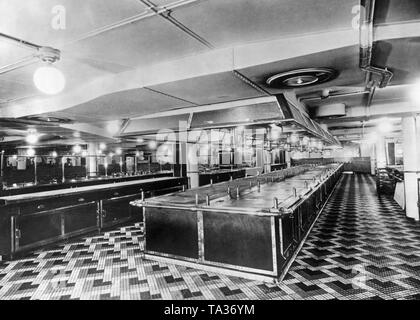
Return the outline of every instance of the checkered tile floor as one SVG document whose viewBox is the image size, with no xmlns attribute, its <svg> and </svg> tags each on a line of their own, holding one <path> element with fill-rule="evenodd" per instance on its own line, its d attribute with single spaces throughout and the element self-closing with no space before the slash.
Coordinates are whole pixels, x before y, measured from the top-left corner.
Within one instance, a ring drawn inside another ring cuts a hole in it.
<svg viewBox="0 0 420 320">
<path fill-rule="evenodd" d="M 200 271 L 194 269 L 142 260 L 142 233 L 139 225 L 128 226 L 97 236 L 84 238 L 60 245 L 50 250 L 39 251 L 24 259 L 0 263 L 0 299 L 420 299 L 420 228 L 418 224 L 408 221 L 396 203 L 387 196 L 376 197 L 374 180 L 369 175 L 344 175 L 339 185 L 319 219 L 283 282 L 277 285 L 264 283 Z"/>
</svg>

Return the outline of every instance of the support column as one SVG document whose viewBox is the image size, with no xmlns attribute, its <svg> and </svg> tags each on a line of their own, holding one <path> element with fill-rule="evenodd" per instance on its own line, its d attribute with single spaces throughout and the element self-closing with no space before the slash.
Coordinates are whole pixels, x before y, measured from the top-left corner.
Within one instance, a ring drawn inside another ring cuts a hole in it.
<svg viewBox="0 0 420 320">
<path fill-rule="evenodd" d="M 285 161 L 287 165 L 287 168 L 290 168 L 291 166 L 291 152 L 289 151 L 285 151 Z"/>
<path fill-rule="evenodd" d="M 96 176 L 98 175 L 97 168 L 97 158 L 96 156 L 99 145 L 96 143 L 89 143 L 87 146 L 87 152 L 88 156 L 86 160 L 86 164 L 87 168 L 86 168 L 88 177 L 89 176 Z"/>
<path fill-rule="evenodd" d="M 377 141 L 376 144 L 376 158 L 377 168 L 385 168 L 387 164 L 386 158 L 385 139 L 383 136 L 379 136 Z"/>
<path fill-rule="evenodd" d="M 191 188 L 195 188 L 199 186 L 199 173 L 198 162 L 198 158 L 197 154 L 198 150 L 197 144 L 193 143 L 187 143 L 187 174 L 190 179 L 190 186 Z"/>
<path fill-rule="evenodd" d="M 376 155 L 375 144 L 374 146 L 372 143 L 370 152 L 371 156 L 370 155 L 371 162 L 371 175 L 375 175 L 376 173 Z"/>
<path fill-rule="evenodd" d="M 418 194 L 419 193 L 418 182 L 417 182 L 419 175 L 418 173 L 420 168 L 420 149 L 417 144 L 420 143 L 420 117 L 410 116 L 412 117 L 406 117 L 402 119 L 403 139 L 404 176 L 405 200 L 407 217 L 412 218 L 419 221 Z"/>
<path fill-rule="evenodd" d="M 1 185 L 3 181 L 4 171 L 4 151 L 5 150 L 1 151 L 0 156 L 1 157 L 0 160 L 0 183 Z"/>
</svg>

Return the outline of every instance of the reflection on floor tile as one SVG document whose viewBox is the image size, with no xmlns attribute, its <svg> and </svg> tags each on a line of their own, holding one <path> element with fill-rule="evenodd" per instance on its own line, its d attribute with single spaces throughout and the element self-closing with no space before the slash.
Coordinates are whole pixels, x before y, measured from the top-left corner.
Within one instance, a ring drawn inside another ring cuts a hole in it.
<svg viewBox="0 0 420 320">
<path fill-rule="evenodd" d="M 128 226 L 96 236 L 76 240 L 57 246 L 53 249 L 39 251 L 24 259 L 0 263 L 0 299 L 420 299 L 420 227 L 406 219 L 396 203 L 387 196 L 376 197 L 374 181 L 369 175 L 344 175 L 344 176 L 283 282 L 277 285 L 221 275 L 184 267 L 154 262 L 142 259 L 142 231 L 140 225 Z"/>
</svg>

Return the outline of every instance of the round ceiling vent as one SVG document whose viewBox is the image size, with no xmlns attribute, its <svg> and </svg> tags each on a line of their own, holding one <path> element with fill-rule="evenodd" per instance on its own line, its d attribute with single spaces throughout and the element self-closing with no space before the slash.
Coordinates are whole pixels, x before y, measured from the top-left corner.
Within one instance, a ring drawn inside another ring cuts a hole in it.
<svg viewBox="0 0 420 320">
<path fill-rule="evenodd" d="M 52 117 L 44 116 L 30 116 L 25 118 L 26 120 L 43 122 L 52 123 L 71 123 L 72 121 L 71 119 L 65 118 Z"/>
<path fill-rule="evenodd" d="M 318 84 L 326 82 L 331 80 L 337 77 L 338 73 L 336 70 L 328 68 L 309 68 L 305 69 L 301 69 L 289 71 L 281 73 L 274 75 L 267 79 L 267 84 L 271 87 L 281 89 L 287 89 L 296 88 Z"/>
</svg>

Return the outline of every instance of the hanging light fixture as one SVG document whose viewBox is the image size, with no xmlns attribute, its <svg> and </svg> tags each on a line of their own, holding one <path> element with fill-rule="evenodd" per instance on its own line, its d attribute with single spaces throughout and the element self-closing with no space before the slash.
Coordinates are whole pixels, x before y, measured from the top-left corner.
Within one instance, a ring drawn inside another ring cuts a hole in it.
<svg viewBox="0 0 420 320">
<path fill-rule="evenodd" d="M 37 143 L 39 139 L 38 133 L 37 135 L 35 131 L 30 131 L 28 135 L 27 135 L 25 139 L 27 143 L 32 144 L 30 145 Z"/>
<path fill-rule="evenodd" d="M 77 154 L 81 152 L 82 150 L 81 146 L 79 145 L 75 145 L 73 148 L 73 152 Z"/>
<path fill-rule="evenodd" d="M 149 140 L 148 147 L 153 150 L 157 148 L 157 142 L 152 140 L 150 142 Z"/>
<path fill-rule="evenodd" d="M 291 134 L 290 137 L 290 144 L 293 146 L 297 146 L 300 140 L 299 135 L 294 133 L 295 134 Z"/>
<path fill-rule="evenodd" d="M 60 93 L 64 89 L 66 81 L 64 76 L 62 72 L 58 69 L 49 65 L 38 67 L 33 76 L 33 80 L 35 85 L 37 89 L 46 94 L 50 95 L 54 95 Z"/>
<path fill-rule="evenodd" d="M 301 141 L 301 144 L 304 146 L 308 146 L 309 140 L 310 140 L 309 137 L 305 136 L 304 136 Z"/>
<path fill-rule="evenodd" d="M 117 121 L 109 121 L 106 125 L 106 129 L 109 133 L 113 135 L 117 134 L 120 130 L 121 129 L 121 125 L 120 121 L 116 120 Z"/>
<path fill-rule="evenodd" d="M 59 69 L 55 68 L 52 64 L 60 59 L 60 50 L 49 47 L 40 47 L 38 50 L 38 57 L 43 61 L 43 65 L 37 68 L 33 75 L 33 79 L 34 83 L 38 90 L 46 94 L 50 95 L 54 95 L 60 93 L 65 88 L 66 80 L 63 74 Z"/>
<path fill-rule="evenodd" d="M 17 43 L 21 46 L 27 47 L 35 51 L 34 58 L 37 58 L 42 61 L 43 65 L 36 70 L 33 76 L 33 81 L 37 89 L 46 94 L 50 95 L 59 93 L 64 89 L 66 81 L 62 72 L 58 69 L 52 66 L 52 64 L 59 60 L 61 55 L 60 50 L 50 47 L 38 45 L 0 32 L 0 37 Z M 21 63 L 17 63 L 11 65 L 6 68 L 1 68 L 3 69 L 2 73 L 11 71 L 26 65 Z"/>
<path fill-rule="evenodd" d="M 33 148 L 29 148 L 27 151 L 27 156 L 32 157 L 35 155 L 35 150 Z"/>
<path fill-rule="evenodd" d="M 393 125 L 389 119 L 385 118 L 382 118 L 377 126 L 377 130 L 382 134 L 386 134 L 392 132 L 393 128 Z"/>
</svg>

